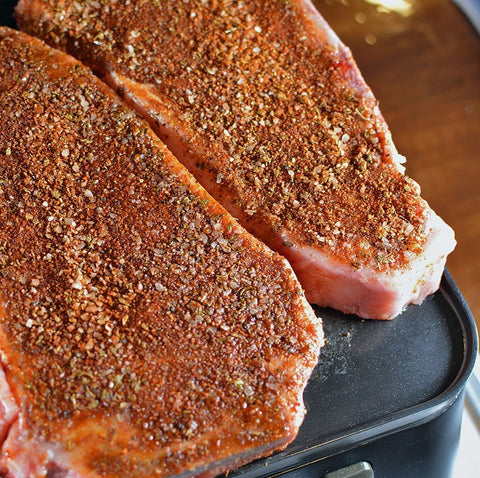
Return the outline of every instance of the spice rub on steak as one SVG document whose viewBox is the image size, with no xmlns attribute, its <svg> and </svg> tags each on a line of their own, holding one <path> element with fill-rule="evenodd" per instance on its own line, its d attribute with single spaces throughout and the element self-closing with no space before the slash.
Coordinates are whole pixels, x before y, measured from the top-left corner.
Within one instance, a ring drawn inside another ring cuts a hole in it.
<svg viewBox="0 0 480 478">
<path fill-rule="evenodd" d="M 112 477 L 213 476 L 286 446 L 295 436 L 304 415 L 302 392 L 322 344 L 321 322 L 312 311 L 288 263 L 240 227 L 228 213 L 210 197 L 145 124 L 81 63 L 22 33 L 0 27 L 0 339 L 1 364 L 0 377 L 1 474 L 8 477 Z"/>
<path fill-rule="evenodd" d="M 126 2 L 103 0 L 79 2 L 68 0 L 21 0 L 16 11 L 20 27 L 73 54 L 92 67 L 150 122 L 155 131 L 204 186 L 251 232 L 289 259 L 304 288 L 309 301 L 366 317 L 385 319 L 398 315 L 409 303 L 419 303 L 438 288 L 446 257 L 455 245 L 453 233 L 420 196 L 419 185 L 403 174 L 402 157 L 398 154 L 372 92 L 365 83 L 351 55 L 308 0 L 201 0 L 177 1 L 133 0 Z"/>
</svg>

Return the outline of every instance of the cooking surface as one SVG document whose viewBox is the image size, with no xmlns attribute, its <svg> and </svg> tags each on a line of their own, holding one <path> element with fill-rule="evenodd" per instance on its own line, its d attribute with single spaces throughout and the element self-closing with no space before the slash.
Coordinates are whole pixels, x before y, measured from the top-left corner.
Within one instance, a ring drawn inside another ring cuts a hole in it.
<svg viewBox="0 0 480 478">
<path fill-rule="evenodd" d="M 377 436 L 382 430 L 388 432 L 411 422 L 416 412 L 423 413 L 434 410 L 437 402 L 454 388 L 458 378 L 462 381 L 467 363 L 471 366 L 475 340 L 472 321 L 448 273 L 442 281 L 441 289 L 419 306 L 410 307 L 394 321 L 380 322 L 359 319 L 353 316 L 345 316 L 330 309 L 318 310 L 324 319 L 327 345 L 323 348 L 319 362 L 310 380 L 304 395 L 308 413 L 297 438 L 287 449 L 265 460 L 259 460 L 228 476 L 267 477 L 278 471 L 283 471 L 316 455 L 320 457 L 338 451 L 336 443 L 352 441 L 351 443 Z"/>
</svg>

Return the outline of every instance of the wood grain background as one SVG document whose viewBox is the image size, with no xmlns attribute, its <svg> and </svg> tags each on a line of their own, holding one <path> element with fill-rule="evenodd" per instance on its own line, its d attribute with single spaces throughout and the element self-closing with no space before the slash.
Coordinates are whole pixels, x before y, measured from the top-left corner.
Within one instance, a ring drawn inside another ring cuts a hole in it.
<svg viewBox="0 0 480 478">
<path fill-rule="evenodd" d="M 450 0 L 409 0 L 390 2 L 359 0 L 315 0 L 316 6 L 352 52 L 364 76 L 380 103 L 380 108 L 390 127 L 397 150 L 407 157 L 407 174 L 422 186 L 422 195 L 442 218 L 454 228 L 458 245 L 448 259 L 447 267 L 465 297 L 480 329 L 480 37 L 461 12 Z M 406 10 L 394 11 L 381 7 L 381 3 L 403 5 Z"/>
</svg>

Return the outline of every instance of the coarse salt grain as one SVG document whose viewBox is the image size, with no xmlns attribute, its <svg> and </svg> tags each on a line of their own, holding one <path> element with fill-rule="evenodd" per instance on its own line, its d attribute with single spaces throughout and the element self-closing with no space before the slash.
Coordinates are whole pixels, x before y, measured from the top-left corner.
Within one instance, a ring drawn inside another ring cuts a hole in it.
<svg viewBox="0 0 480 478">
<path fill-rule="evenodd" d="M 156 282 L 158 283 L 155 283 L 155 289 L 160 292 L 164 292 L 166 289 L 160 282 Z"/>
</svg>

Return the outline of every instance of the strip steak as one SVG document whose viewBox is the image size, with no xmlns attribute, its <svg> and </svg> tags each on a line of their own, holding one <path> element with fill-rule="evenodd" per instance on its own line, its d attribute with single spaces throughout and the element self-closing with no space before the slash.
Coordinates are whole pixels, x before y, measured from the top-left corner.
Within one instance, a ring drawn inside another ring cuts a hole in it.
<svg viewBox="0 0 480 478">
<path fill-rule="evenodd" d="M 200 186 L 148 127 L 84 66 L 72 58 L 20 32 L 1 27 L 0 32 L 0 351 L 0 436 L 1 440 L 0 475 L 10 477 L 114 477 L 213 476 L 286 446 L 295 436 L 305 413 L 301 393 L 316 362 L 322 339 L 321 321 L 314 315 L 287 261 L 251 236 Z"/>
<path fill-rule="evenodd" d="M 403 159 L 397 152 L 373 94 L 364 81 L 350 53 L 308 0 L 166 0 L 96 1 L 50 0 L 20 0 L 16 13 L 20 27 L 73 54 L 95 70 L 149 121 L 155 131 L 212 195 L 222 203 L 249 231 L 289 259 L 305 290 L 308 301 L 365 317 L 384 319 L 396 317 L 409 303 L 419 303 L 438 288 L 446 257 L 455 245 L 453 231 L 435 214 L 421 197 L 418 185 L 404 174 Z"/>
</svg>

